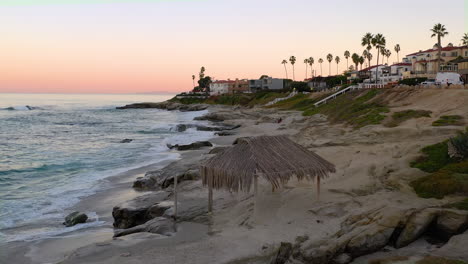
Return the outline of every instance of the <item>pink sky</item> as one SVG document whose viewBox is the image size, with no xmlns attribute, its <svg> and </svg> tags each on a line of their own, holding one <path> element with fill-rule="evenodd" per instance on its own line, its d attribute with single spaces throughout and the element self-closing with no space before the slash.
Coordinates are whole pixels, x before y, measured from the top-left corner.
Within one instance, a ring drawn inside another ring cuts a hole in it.
<svg viewBox="0 0 468 264">
<path fill-rule="evenodd" d="M 294 54 L 298 59 L 296 66 L 296 79 L 304 79 L 305 73 L 304 58 L 312 56 L 317 61 L 330 53 L 341 57 L 340 72 L 346 68 L 346 62 L 343 56 L 345 50 L 361 54 L 360 38 L 367 32 L 382 33 L 386 36 L 388 46 L 393 52 L 390 62 L 397 61 L 393 46 L 398 43 L 402 49 L 400 56 L 422 49 L 430 48 L 437 40 L 430 38 L 429 29 L 436 23 L 444 23 L 450 33 L 443 41 L 443 45 L 451 42 L 457 45 L 466 29 L 464 25 L 465 16 L 463 0 L 450 1 L 450 5 L 443 5 L 444 12 L 440 12 L 440 1 L 411 1 L 395 0 L 389 5 L 367 0 L 357 1 L 263 0 L 208 0 L 204 1 L 130 1 L 126 3 L 88 4 L 43 4 L 14 6 L 0 5 L 0 34 L 2 38 L 0 45 L 0 92 L 129 93 L 160 91 L 185 91 L 192 88 L 191 74 L 197 74 L 201 66 L 205 66 L 209 75 L 219 79 L 236 78 L 257 78 L 263 74 L 282 78 L 285 74 L 281 61 Z M 324 75 L 328 75 L 328 61 L 323 66 Z M 336 64 L 332 63 L 332 73 L 336 74 Z M 320 71 L 317 62 L 315 68 Z"/>
</svg>

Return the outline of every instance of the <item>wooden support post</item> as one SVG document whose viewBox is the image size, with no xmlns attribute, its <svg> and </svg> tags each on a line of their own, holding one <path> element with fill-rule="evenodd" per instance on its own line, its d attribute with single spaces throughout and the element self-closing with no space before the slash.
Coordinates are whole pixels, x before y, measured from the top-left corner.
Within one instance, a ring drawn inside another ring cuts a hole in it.
<svg viewBox="0 0 468 264">
<path fill-rule="evenodd" d="M 174 176 L 174 219 L 177 219 L 178 205 L 177 188 L 177 184 L 178 180 L 177 176 Z"/>
<path fill-rule="evenodd" d="M 257 214 L 257 210 L 258 210 L 257 206 L 258 198 L 258 174 L 255 174 L 254 177 L 254 218 Z"/>
<path fill-rule="evenodd" d="M 320 200 L 320 176 L 317 176 L 317 200 Z"/>
<path fill-rule="evenodd" d="M 211 213 L 212 213 L 213 207 L 213 189 L 212 182 L 209 182 L 208 185 L 209 189 L 208 198 L 208 212 Z"/>
</svg>

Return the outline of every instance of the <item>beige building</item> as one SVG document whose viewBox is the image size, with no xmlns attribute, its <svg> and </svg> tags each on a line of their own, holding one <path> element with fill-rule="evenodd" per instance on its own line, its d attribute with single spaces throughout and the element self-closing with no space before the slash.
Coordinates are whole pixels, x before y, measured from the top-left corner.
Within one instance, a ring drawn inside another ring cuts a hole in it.
<svg viewBox="0 0 468 264">
<path fill-rule="evenodd" d="M 228 93 L 245 93 L 250 91 L 249 86 L 249 81 L 245 79 L 240 80 L 238 79 L 235 80 L 230 83 L 229 82 Z"/>
<path fill-rule="evenodd" d="M 468 46 L 463 46 L 457 47 L 449 44 L 445 47 L 441 49 L 441 55 L 439 68 L 437 68 L 438 64 L 438 46 L 439 45 L 435 44 L 432 49 L 421 51 L 407 55 L 404 61 L 412 64 L 412 69 L 411 74 L 407 77 L 423 77 L 434 78 L 437 72 L 449 71 L 458 72 L 458 67 L 457 63 L 453 63 L 453 61 L 460 57 L 464 58 L 468 58 Z"/>
</svg>

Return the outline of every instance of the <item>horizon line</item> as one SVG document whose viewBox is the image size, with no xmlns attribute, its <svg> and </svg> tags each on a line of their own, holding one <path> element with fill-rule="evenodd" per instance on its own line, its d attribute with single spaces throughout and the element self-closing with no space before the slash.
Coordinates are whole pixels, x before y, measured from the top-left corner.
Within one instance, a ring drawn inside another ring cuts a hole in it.
<svg viewBox="0 0 468 264">
<path fill-rule="evenodd" d="M 29 6 L 52 5 L 62 5 L 85 4 L 89 5 L 94 4 L 101 4 L 124 3 L 145 3 L 168 2 L 185 2 L 206 1 L 204 0 L 0 0 L 0 6 Z"/>
</svg>

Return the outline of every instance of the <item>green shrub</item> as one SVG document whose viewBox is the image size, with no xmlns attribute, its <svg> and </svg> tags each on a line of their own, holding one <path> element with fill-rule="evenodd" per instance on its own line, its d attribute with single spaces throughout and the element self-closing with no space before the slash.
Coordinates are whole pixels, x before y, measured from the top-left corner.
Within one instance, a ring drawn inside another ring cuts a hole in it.
<svg viewBox="0 0 468 264">
<path fill-rule="evenodd" d="M 468 195 L 468 160 L 458 163 L 450 164 L 435 172 L 429 175 L 416 180 L 410 184 L 419 196 L 425 198 L 436 198 L 440 199 L 447 195 L 459 193 L 460 194 Z"/>
<path fill-rule="evenodd" d="M 462 201 L 445 205 L 444 207 L 450 208 L 454 208 L 460 210 L 468 210 L 468 198 L 467 198 L 463 200 Z"/>
<path fill-rule="evenodd" d="M 425 155 L 410 163 L 411 167 L 420 169 L 423 171 L 432 173 L 437 171 L 450 163 L 455 162 L 448 156 L 448 150 L 447 141 L 439 143 L 425 147 L 421 151 Z"/>
<path fill-rule="evenodd" d="M 449 115 L 447 116 L 442 116 L 437 120 L 432 123 L 432 126 L 458 126 L 463 125 L 463 117 L 458 115 Z"/>
<path fill-rule="evenodd" d="M 459 133 L 456 137 L 451 138 L 449 141 L 449 155 L 451 155 L 453 159 L 462 160 L 468 158 L 468 131 L 467 131 L 463 133 Z"/>
<path fill-rule="evenodd" d="M 399 84 L 403 85 L 407 85 L 412 86 L 418 85 L 423 82 L 427 80 L 427 78 L 423 77 L 421 78 L 412 78 L 404 79 L 399 81 Z"/>
<path fill-rule="evenodd" d="M 395 112 L 392 116 L 392 120 L 386 124 L 386 126 L 391 127 L 395 127 L 406 121 L 410 119 L 417 118 L 426 117 L 430 117 L 431 111 L 423 110 L 404 110 L 406 111 Z"/>
</svg>

